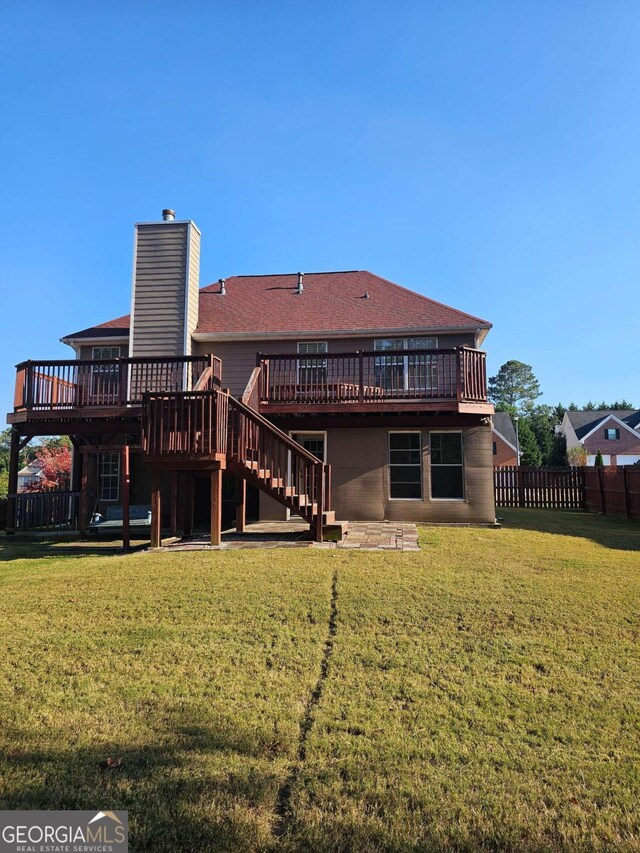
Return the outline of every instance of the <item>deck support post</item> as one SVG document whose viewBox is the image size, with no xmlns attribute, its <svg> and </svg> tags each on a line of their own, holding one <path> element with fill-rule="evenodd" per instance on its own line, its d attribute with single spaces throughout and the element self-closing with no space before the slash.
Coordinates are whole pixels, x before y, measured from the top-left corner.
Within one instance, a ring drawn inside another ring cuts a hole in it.
<svg viewBox="0 0 640 853">
<path fill-rule="evenodd" d="M 17 492 L 20 448 L 20 435 L 18 430 L 14 427 L 11 432 L 8 485 L 8 496 L 6 526 L 6 531 L 7 535 L 15 535 L 16 529 Z"/>
<path fill-rule="evenodd" d="M 150 546 L 153 548 L 159 548 L 161 544 L 161 473 L 156 467 L 152 471 L 151 498 L 151 533 Z"/>
<path fill-rule="evenodd" d="M 236 478 L 236 532 L 240 533 L 244 532 L 246 523 L 246 480 L 238 475 Z"/>
<path fill-rule="evenodd" d="M 191 536 L 193 532 L 194 516 L 194 474 L 190 471 L 185 471 L 182 477 L 182 495 L 181 499 L 182 505 L 182 537 Z"/>
<path fill-rule="evenodd" d="M 172 471 L 171 474 L 170 510 L 170 534 L 173 538 L 177 536 L 178 524 L 178 501 L 179 491 L 178 487 L 179 483 L 179 473 L 176 471 Z"/>
<path fill-rule="evenodd" d="M 324 465 L 320 462 L 316 469 L 315 474 L 318 479 L 317 486 L 317 514 L 315 520 L 315 530 L 314 535 L 315 541 L 321 543 L 323 540 L 323 529 L 324 519 L 325 499 L 324 495 L 325 477 Z"/>
<path fill-rule="evenodd" d="M 215 546 L 220 545 L 221 541 L 222 511 L 222 469 L 216 468 L 211 473 L 211 545 Z"/>
<path fill-rule="evenodd" d="M 85 537 L 96 503 L 97 473 L 97 467 L 99 463 L 99 454 L 94 454 L 84 453 L 82 461 L 81 476 L 81 483 L 79 507 L 79 533 Z"/>
<path fill-rule="evenodd" d="M 123 508 L 123 531 L 122 538 L 124 551 L 130 549 L 130 485 L 131 481 L 130 470 L 130 449 L 128 445 L 124 445 L 121 450 L 122 510 Z"/>
</svg>

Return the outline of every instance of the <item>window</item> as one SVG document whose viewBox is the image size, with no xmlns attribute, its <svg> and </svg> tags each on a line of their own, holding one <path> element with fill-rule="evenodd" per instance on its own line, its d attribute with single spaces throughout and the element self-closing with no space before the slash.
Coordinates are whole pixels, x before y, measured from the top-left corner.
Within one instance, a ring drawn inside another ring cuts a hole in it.
<svg viewBox="0 0 640 853">
<path fill-rule="evenodd" d="M 105 360 L 114 359 L 120 357 L 120 346 L 97 346 L 92 348 L 92 360 Z"/>
<path fill-rule="evenodd" d="M 97 403 L 109 402 L 118 394 L 119 376 L 119 368 L 116 363 L 91 364 L 91 398 L 90 402 Z M 120 346 L 95 346 L 92 350 L 92 360 L 97 361 L 109 361 L 120 357 Z"/>
<path fill-rule="evenodd" d="M 606 440 L 615 440 L 620 438 L 620 430 L 617 428 L 605 428 L 604 432 L 604 436 Z"/>
<path fill-rule="evenodd" d="M 405 499 L 422 500 L 422 461 L 421 438 L 420 432 L 390 432 L 389 437 L 389 495 L 391 499 Z"/>
<path fill-rule="evenodd" d="M 327 376 L 327 358 L 300 358 L 297 363 L 298 369 L 298 384 L 310 389 L 321 383 L 326 382 Z M 308 342 L 298 342 L 297 347 L 298 354 L 303 355 L 317 355 L 326 354 L 328 350 L 327 341 L 310 341 Z"/>
<path fill-rule="evenodd" d="M 394 351 L 436 349 L 438 345 L 438 337 L 414 337 L 404 338 L 375 339 L 374 350 L 389 352 L 388 355 L 377 357 L 375 361 L 376 384 L 391 393 L 421 390 L 428 391 L 437 384 L 437 360 L 432 356 L 424 353 L 413 355 L 406 353 L 393 354 Z"/>
<path fill-rule="evenodd" d="M 104 453 L 98 455 L 98 467 L 99 499 L 102 501 L 117 501 L 119 497 L 120 469 L 120 453 Z"/>
<path fill-rule="evenodd" d="M 497 442 L 495 441 L 493 441 L 493 454 L 494 456 L 497 455 Z"/>
<path fill-rule="evenodd" d="M 430 436 L 431 464 L 431 497 L 435 499 L 464 499 L 464 493 L 462 433 L 456 432 L 437 433 L 432 432 Z"/>
<path fill-rule="evenodd" d="M 290 434 L 294 441 L 295 441 L 317 457 L 320 461 L 325 462 L 325 433 L 294 433 Z"/>
</svg>

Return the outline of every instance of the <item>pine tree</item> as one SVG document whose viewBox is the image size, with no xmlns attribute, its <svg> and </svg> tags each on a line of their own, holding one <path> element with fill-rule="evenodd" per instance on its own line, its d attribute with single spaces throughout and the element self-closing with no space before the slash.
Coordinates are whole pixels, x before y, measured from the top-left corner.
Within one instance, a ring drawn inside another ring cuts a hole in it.
<svg viewBox="0 0 640 853">
<path fill-rule="evenodd" d="M 600 449 L 598 449 L 597 452 L 595 459 L 595 465 L 598 466 L 602 466 L 604 465 L 603 456 Z"/>
<path fill-rule="evenodd" d="M 501 366 L 497 374 L 489 379 L 489 396 L 494 403 L 512 407 L 519 411 L 524 411 L 531 408 L 534 402 L 541 394 L 540 385 L 533 372 L 531 366 L 515 360 L 510 360 Z"/>
<path fill-rule="evenodd" d="M 546 465 L 550 464 L 550 460 L 553 450 L 553 425 L 554 419 L 551 413 L 550 407 L 542 406 L 536 409 L 526 420 L 531 428 L 535 437 L 541 456 L 541 464 Z"/>
<path fill-rule="evenodd" d="M 521 464 L 526 466 L 539 468 L 542 463 L 542 454 L 539 447 L 534 433 L 526 419 L 521 419 L 518 426 L 519 443 L 521 455 Z"/>
<path fill-rule="evenodd" d="M 553 443 L 553 447 L 548 464 L 555 467 L 563 467 L 568 465 L 567 451 L 566 444 L 566 439 L 564 435 L 559 434 L 554 436 Z"/>
</svg>

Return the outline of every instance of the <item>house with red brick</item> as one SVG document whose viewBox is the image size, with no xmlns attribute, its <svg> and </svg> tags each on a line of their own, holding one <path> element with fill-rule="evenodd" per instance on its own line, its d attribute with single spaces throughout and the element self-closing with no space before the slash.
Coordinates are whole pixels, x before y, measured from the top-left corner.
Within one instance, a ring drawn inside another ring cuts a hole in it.
<svg viewBox="0 0 640 853">
<path fill-rule="evenodd" d="M 594 465 L 598 450 L 602 453 L 604 465 L 630 465 L 640 461 L 640 410 L 594 410 L 590 411 L 566 411 L 559 431 L 566 437 L 567 451 L 576 446 L 582 446 L 587 450 L 588 465 Z"/>
<path fill-rule="evenodd" d="M 517 437 L 513 422 L 508 412 L 495 412 L 492 418 L 492 443 L 493 463 L 494 467 L 514 466 L 518 464 Z"/>
</svg>

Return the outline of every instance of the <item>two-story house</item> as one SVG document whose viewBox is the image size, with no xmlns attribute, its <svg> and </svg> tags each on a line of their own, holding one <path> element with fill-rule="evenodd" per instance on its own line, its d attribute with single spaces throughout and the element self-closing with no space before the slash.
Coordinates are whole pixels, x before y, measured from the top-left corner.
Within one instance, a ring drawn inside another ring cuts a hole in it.
<svg viewBox="0 0 640 853">
<path fill-rule="evenodd" d="M 594 465 L 598 450 L 602 453 L 604 465 L 629 465 L 640 461 L 640 410 L 585 410 L 583 411 L 567 411 L 560 426 L 560 432 L 566 437 L 567 451 L 576 446 L 583 446 L 587 452 L 588 465 Z"/>
<path fill-rule="evenodd" d="M 491 324 L 364 271 L 235 276 L 199 288 L 200 231 L 192 221 L 178 221 L 168 209 L 160 221 L 135 225 L 131 313 L 63 337 L 76 356 L 66 361 L 29 361 L 18 364 L 14 411 L 9 414 L 15 457 L 26 440 L 35 435 L 67 434 L 74 444 L 73 486 L 80 494 L 80 529 L 84 530 L 92 513 L 113 504 L 130 504 L 152 504 L 152 543 L 159 544 L 162 529 L 186 532 L 210 525 L 212 541 L 218 543 L 222 521 L 242 527 L 246 518 L 275 519 L 298 513 L 309 523 L 316 539 L 333 520 L 406 520 L 449 523 L 494 523 L 491 405 L 487 400 L 485 354 L 480 349 Z M 15 514 L 9 506 L 9 529 L 15 528 Z"/>
</svg>

